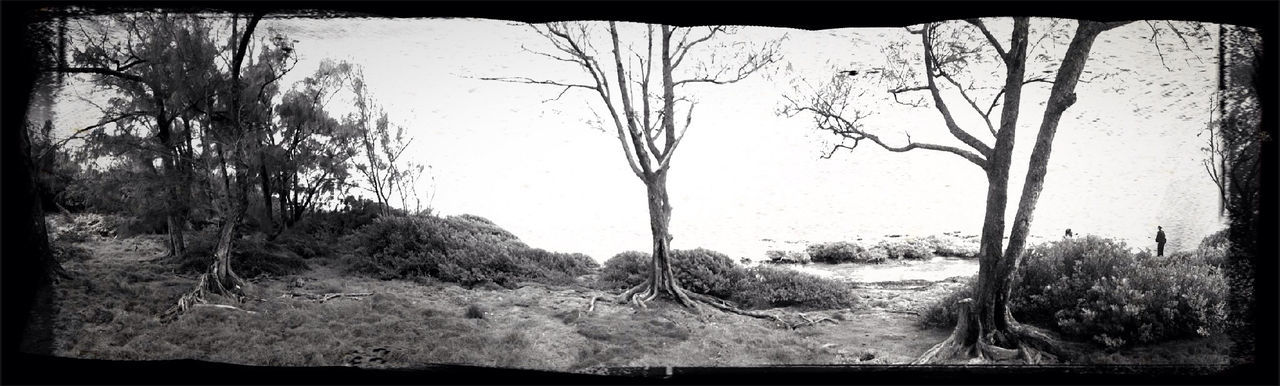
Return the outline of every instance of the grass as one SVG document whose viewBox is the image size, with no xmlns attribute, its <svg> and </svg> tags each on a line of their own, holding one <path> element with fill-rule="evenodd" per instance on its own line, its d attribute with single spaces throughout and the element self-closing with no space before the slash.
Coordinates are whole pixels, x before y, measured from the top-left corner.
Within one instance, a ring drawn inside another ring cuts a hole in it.
<svg viewBox="0 0 1280 386">
<path fill-rule="evenodd" d="M 248 291 L 259 300 L 237 305 L 225 299 L 210 299 L 219 304 L 232 304 L 251 312 L 199 306 L 166 325 L 156 317 L 194 285 L 194 275 L 175 273 L 172 266 L 142 261 L 163 252 L 163 237 L 127 239 L 95 239 L 75 244 L 91 251 L 91 258 L 63 263 L 78 279 L 57 284 L 54 354 L 69 357 L 124 360 L 189 359 L 271 366 L 347 366 L 409 368 L 431 364 L 455 364 L 586 372 L 610 366 L 749 366 L 802 364 L 888 364 L 908 362 L 946 336 L 947 329 L 921 329 L 911 322 L 916 316 L 884 310 L 905 310 L 920 304 L 919 294 L 944 295 L 944 291 L 857 290 L 861 305 L 848 309 L 803 311 L 810 317 L 829 317 L 838 321 L 790 330 L 764 320 L 710 310 L 697 312 L 666 302 L 650 302 L 646 309 L 612 302 L 615 293 L 573 285 L 526 284 L 516 288 L 472 288 L 436 281 L 385 280 L 347 275 L 342 267 L 332 265 L 343 258 L 317 259 L 306 272 L 257 280 Z M 1217 361 L 1229 341 L 1196 341 L 1089 356 L 1086 363 L 1155 363 L 1196 359 Z M 310 293 L 373 292 L 373 296 L 315 301 L 287 296 L 293 290 Z M 599 297 L 592 312 L 585 312 L 592 297 Z M 798 313 L 799 309 L 785 308 L 767 312 Z"/>
</svg>

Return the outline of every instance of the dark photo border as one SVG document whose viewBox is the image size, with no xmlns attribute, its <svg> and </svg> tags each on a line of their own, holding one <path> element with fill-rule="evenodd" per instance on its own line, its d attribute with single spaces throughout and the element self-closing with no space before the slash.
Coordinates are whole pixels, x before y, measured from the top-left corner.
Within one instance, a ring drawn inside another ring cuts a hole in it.
<svg viewBox="0 0 1280 386">
<path fill-rule="evenodd" d="M 535 22 L 566 20 L 609 20 L 687 25 L 719 24 L 818 29 L 858 27 L 897 27 L 933 21 L 977 17 L 1033 16 L 1106 21 L 1129 20 L 1190 20 L 1255 27 L 1264 39 L 1257 86 L 1263 112 L 1262 129 L 1276 139 L 1276 47 L 1280 2 L 1272 1 L 983 1 L 844 1 L 838 2 L 788 1 L 575 2 L 495 1 L 449 2 L 425 1 L 312 1 L 257 2 L 87 1 L 3 1 L 0 5 L 2 96 L 0 100 L 3 167 L 3 195 L 0 273 L 3 314 L 0 360 L 0 382 L 8 384 L 604 384 L 608 383 L 850 384 L 1280 384 L 1280 361 L 1277 356 L 1277 244 L 1275 181 L 1277 176 L 1275 140 L 1264 141 L 1261 253 L 1256 265 L 1257 318 L 1253 324 L 1257 352 L 1254 363 L 1218 369 L 1165 366 L 1042 366 L 965 368 L 944 366 L 798 366 L 755 368 L 660 368 L 618 369 L 613 376 L 606 376 L 464 366 L 441 366 L 412 370 L 367 370 L 351 368 L 280 368 L 235 365 L 188 360 L 133 362 L 57 358 L 20 353 L 17 349 L 34 296 L 34 278 L 43 273 L 28 251 L 26 221 L 11 213 L 30 204 L 11 192 L 28 188 L 24 181 L 12 178 L 20 164 L 16 143 L 37 74 L 26 39 L 26 27 L 51 8 L 82 7 L 92 14 L 151 9 L 228 12 L 262 11 L 316 17 L 463 17 Z"/>
</svg>

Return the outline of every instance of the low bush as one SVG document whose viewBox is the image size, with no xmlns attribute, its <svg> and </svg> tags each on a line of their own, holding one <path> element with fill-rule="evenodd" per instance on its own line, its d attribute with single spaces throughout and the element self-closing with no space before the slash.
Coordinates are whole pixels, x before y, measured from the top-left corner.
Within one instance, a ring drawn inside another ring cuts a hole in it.
<svg viewBox="0 0 1280 386">
<path fill-rule="evenodd" d="M 119 229 L 130 220 L 121 216 L 92 213 L 77 213 L 73 214 L 59 214 L 46 216 L 47 222 L 50 227 L 49 231 L 58 239 L 70 242 L 81 242 L 93 237 L 113 237 L 117 235 Z"/>
<path fill-rule="evenodd" d="M 766 251 L 766 255 L 770 260 L 771 263 L 780 264 L 791 264 L 795 263 L 802 264 L 806 264 L 812 261 L 810 253 L 803 251 L 792 251 L 771 250 Z"/>
<path fill-rule="evenodd" d="M 1223 229 L 1208 236 L 1201 242 L 1194 255 L 1198 259 L 1209 265 L 1221 268 L 1225 266 L 1227 262 L 1227 257 L 1231 248 L 1231 244 L 1228 238 L 1228 234 L 1227 229 Z"/>
<path fill-rule="evenodd" d="M 854 243 L 841 241 L 842 242 L 833 242 L 813 244 L 809 245 L 806 250 L 815 262 L 829 263 L 833 264 L 840 263 L 880 263 L 885 261 L 886 256 L 874 254 L 873 252 L 862 246 Z"/>
<path fill-rule="evenodd" d="M 745 275 L 745 271 L 726 255 L 707 249 L 700 248 L 691 250 L 672 250 L 670 261 L 676 278 L 683 288 L 695 292 L 722 298 L 726 298 L 733 292 L 735 283 Z M 651 254 L 637 251 L 622 252 L 605 262 L 599 280 L 604 283 L 603 287 L 613 289 L 629 288 L 644 282 L 650 273 Z"/>
<path fill-rule="evenodd" d="M 879 243 L 878 246 L 886 251 L 887 258 L 896 260 L 901 259 L 928 259 L 933 257 L 934 247 L 932 243 L 925 239 L 911 237 L 898 240 L 886 240 Z"/>
<path fill-rule="evenodd" d="M 974 257 L 979 253 L 980 247 L 979 243 L 975 240 L 967 239 L 962 239 L 952 236 L 928 236 L 924 241 L 932 245 L 933 253 L 938 256 L 951 257 L 961 257 L 963 258 Z"/>
<path fill-rule="evenodd" d="M 1223 329 L 1227 316 L 1226 306 L 1227 284 L 1219 269 L 1198 258 L 1179 259 L 1154 257 L 1146 252 L 1133 253 L 1124 243 L 1092 236 L 1038 245 L 1028 250 L 1022 267 L 1015 276 L 1009 305 L 1015 318 L 1021 321 L 1051 327 L 1069 337 L 1093 341 L 1110 349 L 1137 343 L 1148 343 L 1215 334 Z M 958 293 L 928 308 L 921 323 L 937 326 L 954 323 L 954 302 L 970 295 Z M 970 286 L 961 291 L 972 291 Z"/>
<path fill-rule="evenodd" d="M 716 297 L 733 302 L 747 308 L 761 308 L 793 306 L 816 309 L 823 308 L 838 308 L 852 305 L 854 301 L 851 289 L 847 284 L 802 273 L 783 268 L 763 267 L 743 268 L 724 254 L 704 249 L 672 251 L 672 268 L 681 286 L 687 290 Z M 604 289 L 624 289 L 643 283 L 650 271 L 650 253 L 628 251 L 617 255 L 605 262 L 599 280 Z"/>
<path fill-rule="evenodd" d="M 485 319 L 485 310 L 482 306 L 473 303 L 468 306 L 464 313 L 464 317 L 471 319 Z"/>
<path fill-rule="evenodd" d="M 86 248 L 67 242 L 58 241 L 51 244 L 52 253 L 55 259 L 59 262 L 82 261 L 88 260 L 92 257 L 92 253 Z"/>
<path fill-rule="evenodd" d="M 643 283 L 650 273 L 649 266 L 651 259 L 651 254 L 638 251 L 626 251 L 617 254 L 604 262 L 597 283 L 599 288 L 616 290 L 629 288 Z"/>
<path fill-rule="evenodd" d="M 966 284 L 946 296 L 927 305 L 925 309 L 920 315 L 919 321 L 922 326 L 933 328 L 948 328 L 954 326 L 958 320 L 959 301 L 968 298 L 974 298 L 974 293 L 977 283 L 977 275 L 967 279 Z"/>
<path fill-rule="evenodd" d="M 317 237 L 307 234 L 290 230 L 286 230 L 274 239 L 273 243 L 305 259 L 312 259 L 332 256 L 335 252 L 334 244 L 340 244 L 328 240 L 324 241 Z"/>
<path fill-rule="evenodd" d="M 265 241 L 260 237 L 246 237 L 234 241 L 231 250 L 231 266 L 236 273 L 244 277 L 253 277 L 263 275 L 281 276 L 298 273 L 308 269 L 306 262 L 302 257 L 277 243 Z M 212 262 L 217 243 L 217 233 L 214 229 L 209 231 L 187 233 L 187 252 L 183 259 L 177 262 L 179 271 L 191 273 L 203 273 Z"/>
<path fill-rule="evenodd" d="M 290 227 L 288 231 L 320 237 L 335 237 L 349 234 L 356 230 L 372 223 L 384 214 L 384 206 L 376 201 L 348 196 L 342 200 L 342 206 L 335 210 L 329 211 L 320 211 L 306 214 Z M 391 212 L 397 215 L 403 215 L 403 211 L 392 208 Z"/>
<path fill-rule="evenodd" d="M 746 308 L 797 307 L 807 309 L 828 309 L 852 307 L 857 301 L 848 284 L 803 273 L 788 269 L 764 266 L 758 266 L 746 269 L 746 275 L 735 284 L 734 290 L 728 299 Z"/>
<path fill-rule="evenodd" d="M 596 263 L 586 255 L 551 252 L 527 246 L 512 234 L 489 222 L 477 220 L 475 216 L 436 217 L 415 215 L 382 217 L 358 231 L 362 252 L 351 255 L 358 260 L 352 265 L 358 270 L 383 278 L 413 278 L 419 276 L 430 276 L 445 281 L 469 285 L 475 285 L 490 282 L 509 287 L 522 279 L 558 284 L 572 282 L 575 277 L 588 273 L 597 267 Z"/>
</svg>

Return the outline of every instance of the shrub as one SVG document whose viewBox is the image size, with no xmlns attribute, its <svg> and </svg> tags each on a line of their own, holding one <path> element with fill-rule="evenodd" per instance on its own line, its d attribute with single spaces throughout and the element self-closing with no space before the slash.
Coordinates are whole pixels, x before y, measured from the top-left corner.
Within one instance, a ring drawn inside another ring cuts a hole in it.
<svg viewBox="0 0 1280 386">
<path fill-rule="evenodd" d="M 881 242 L 878 246 L 884 249 L 889 259 L 927 259 L 933 257 L 933 245 L 928 240 L 913 237 L 900 240 L 886 240 Z"/>
<path fill-rule="evenodd" d="M 308 267 L 305 260 L 290 250 L 278 244 L 266 241 L 259 237 L 247 237 L 233 241 L 231 256 L 231 266 L 236 273 L 244 277 L 252 277 L 262 275 L 282 276 L 305 271 Z M 216 230 L 189 233 L 187 239 L 187 252 L 183 259 L 177 262 L 179 271 L 194 273 L 203 273 L 212 262 L 217 243 L 217 234 Z"/>
<path fill-rule="evenodd" d="M 92 257 L 92 253 L 86 248 L 66 242 L 56 242 L 51 243 L 52 253 L 55 259 L 60 262 L 79 261 L 84 261 L 89 259 Z"/>
<path fill-rule="evenodd" d="M 484 308 L 477 304 L 474 303 L 469 305 L 464 314 L 465 317 L 471 319 L 485 319 L 485 312 Z"/>
<path fill-rule="evenodd" d="M 677 280 L 683 288 L 695 292 L 722 298 L 726 298 L 733 290 L 734 284 L 745 275 L 745 271 L 726 255 L 707 249 L 700 248 L 691 250 L 672 250 L 670 262 Z M 622 252 L 606 261 L 599 280 L 604 283 L 606 288 L 618 289 L 631 287 L 643 283 L 650 273 L 651 254 L 637 251 Z"/>
<path fill-rule="evenodd" d="M 1212 266 L 1222 268 L 1227 262 L 1227 256 L 1231 248 L 1231 243 L 1227 237 L 1228 233 L 1225 228 L 1208 236 L 1201 242 L 1194 256 L 1205 263 Z"/>
<path fill-rule="evenodd" d="M 770 262 L 780 264 L 791 263 L 808 264 L 812 259 L 809 253 L 802 251 L 792 251 L 770 250 L 766 252 L 766 256 L 770 259 Z"/>
<path fill-rule="evenodd" d="M 976 275 L 966 280 L 965 284 L 943 298 L 928 304 L 919 319 L 922 326 L 934 328 L 946 328 L 954 326 L 957 322 L 959 305 L 958 302 L 966 298 L 973 298 L 975 289 L 977 284 L 977 277 Z"/>
<path fill-rule="evenodd" d="M 333 242 L 329 241 L 322 241 L 317 237 L 307 234 L 290 230 L 286 230 L 274 239 L 272 242 L 304 259 L 311 259 L 330 256 L 334 253 Z"/>
<path fill-rule="evenodd" d="M 793 306 L 808 309 L 828 309 L 852 307 L 857 301 L 848 284 L 794 271 L 789 269 L 763 266 L 747 268 L 744 277 L 735 283 L 734 290 L 728 299 L 746 308 L 755 308 L 786 307 Z"/>
<path fill-rule="evenodd" d="M 974 257 L 979 253 L 980 247 L 977 241 L 962 239 L 952 236 L 929 236 L 924 241 L 932 245 L 933 253 L 938 256 L 955 257 Z"/>
<path fill-rule="evenodd" d="M 761 308 L 795 306 L 810 308 L 837 308 L 852 305 L 854 301 L 851 289 L 847 284 L 802 273 L 783 268 L 763 267 L 743 268 L 723 254 L 705 249 L 672 251 L 672 267 L 679 282 L 685 289 L 731 301 L 747 308 Z M 643 283 L 649 273 L 650 254 L 636 251 L 622 252 L 606 261 L 599 280 L 606 289 L 623 289 Z"/>
<path fill-rule="evenodd" d="M 1196 336 L 1207 336 L 1221 331 L 1226 322 L 1227 284 L 1220 271 L 1199 259 L 1155 258 L 1146 252 L 1132 253 L 1124 243 L 1092 236 L 1041 244 L 1026 251 L 1025 262 L 1014 278 L 1010 307 L 1017 320 L 1053 327 L 1068 337 L 1091 340 L 1110 348 L 1136 343 L 1149 343 Z M 958 294 L 926 310 L 926 323 L 954 320 L 953 302 L 968 295 Z M 951 314 L 948 320 L 934 313 Z"/>
<path fill-rule="evenodd" d="M 722 298 L 728 298 L 734 291 L 734 286 L 745 274 L 743 268 L 739 266 L 728 256 L 708 249 L 699 248 L 691 250 L 676 250 L 672 252 L 672 264 L 676 277 L 684 288 L 696 292 Z"/>
<path fill-rule="evenodd" d="M 635 251 L 626 251 L 618 254 L 609 259 L 603 264 L 598 281 L 601 288 L 608 289 L 625 289 L 640 284 L 648 277 L 651 255 L 645 252 Z"/>
<path fill-rule="evenodd" d="M 351 233 L 353 231 L 373 223 L 376 219 L 382 216 L 384 206 L 376 201 L 348 196 L 342 200 L 342 206 L 336 210 L 307 213 L 296 223 L 290 227 L 290 231 L 320 237 L 333 237 Z M 403 215 L 403 211 L 392 208 L 392 212 L 398 215 Z"/>
<path fill-rule="evenodd" d="M 863 246 L 854 243 L 840 241 L 842 242 L 833 242 L 814 244 L 809 245 L 806 250 L 815 262 L 832 263 L 830 264 L 843 263 L 880 263 L 884 261 L 885 256 L 877 256 Z"/>
<path fill-rule="evenodd" d="M 478 221 L 476 217 L 455 216 L 454 217 L 416 216 L 395 216 L 379 218 L 359 231 L 363 252 L 357 255 L 356 269 L 383 278 L 413 278 L 419 276 L 430 276 L 444 281 L 473 285 L 490 282 L 509 287 L 518 280 L 525 279 L 559 284 L 570 282 L 577 276 L 588 273 L 597 267 L 596 263 L 587 255 L 558 253 L 529 247 L 509 232 L 486 221 Z"/>
</svg>

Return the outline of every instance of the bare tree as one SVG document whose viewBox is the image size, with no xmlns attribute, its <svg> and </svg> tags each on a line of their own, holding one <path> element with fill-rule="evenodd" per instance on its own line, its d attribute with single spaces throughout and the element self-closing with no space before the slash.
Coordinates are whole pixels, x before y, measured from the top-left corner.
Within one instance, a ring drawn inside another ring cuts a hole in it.
<svg viewBox="0 0 1280 386">
<path fill-rule="evenodd" d="M 404 127 L 391 122 L 389 116 L 373 99 L 361 69 L 357 66 L 351 76 L 351 84 L 356 111 L 347 118 L 348 124 L 354 126 L 358 132 L 358 140 L 365 156 L 363 161 L 357 160 L 354 166 L 364 177 L 369 186 L 364 188 L 374 195 L 384 215 L 392 213 L 392 202 L 398 198 L 404 210 L 409 210 L 408 198 L 412 195 L 417 196 L 413 186 L 416 182 L 424 169 L 424 165 L 402 158 L 414 138 L 405 136 Z"/>
<path fill-rule="evenodd" d="M 908 31 L 920 39 L 919 49 L 923 70 L 919 72 L 903 52 L 891 52 L 887 60 L 892 67 L 884 69 L 888 78 L 900 81 L 890 92 L 895 102 L 921 106 L 931 105 L 941 117 L 948 133 L 961 144 L 953 145 L 915 141 L 907 133 L 905 145 L 884 138 L 863 126 L 870 113 L 850 111 L 856 91 L 865 91 L 848 72 L 835 76 L 828 86 L 804 98 L 788 98 L 781 112 L 786 116 L 811 115 L 817 128 L 844 139 L 830 150 L 853 149 L 864 140 L 890 151 L 932 150 L 956 155 L 983 170 L 989 183 L 981 238 L 979 278 L 974 298 L 963 301 L 960 319 L 951 336 L 919 357 L 916 363 L 931 363 L 975 357 L 992 360 L 1024 359 L 1035 363 L 1045 354 L 1058 357 L 1068 355 L 1058 342 L 1043 330 L 1014 321 L 1008 306 L 1013 277 L 1018 267 L 1044 181 L 1056 131 L 1065 111 L 1076 102 L 1075 86 L 1104 76 L 1082 78 L 1095 39 L 1104 32 L 1131 23 L 1078 21 L 1073 33 L 1059 27 L 1056 19 L 1038 39 L 1031 41 L 1031 19 L 1022 17 L 1013 19 L 1009 40 L 1000 40 L 983 20 L 976 19 L 928 24 Z M 1024 87 L 1037 83 L 1052 85 L 1031 154 L 1027 172 L 1008 239 L 1008 245 L 1004 245 L 1009 176 Z M 1028 66 L 1051 59 L 1047 52 L 1029 56 L 1045 37 L 1070 39 L 1061 61 L 1046 63 L 1050 67 L 1040 71 Z M 964 109 L 969 109 L 987 130 L 975 132 L 962 128 L 949 100 L 958 95 Z M 1004 69 L 1003 73 L 981 73 L 978 64 L 991 62 Z M 900 101 L 899 94 L 927 92 L 922 101 Z M 1002 79 L 1002 83 L 983 88 L 980 82 L 985 79 Z M 984 91 L 995 94 L 987 101 L 979 98 Z M 1166 23 L 1187 44 L 1184 33 Z M 924 84 L 909 83 L 923 77 Z M 982 138 L 994 138 L 992 145 Z"/>
<path fill-rule="evenodd" d="M 556 86 L 563 89 L 556 99 L 573 89 L 589 90 L 607 110 L 628 165 L 635 176 L 643 182 L 647 193 L 653 253 L 648 278 L 641 284 L 624 292 L 619 300 L 640 305 L 661 296 L 670 298 L 685 306 L 696 307 L 695 300 L 721 309 L 749 314 L 720 299 L 683 290 L 674 275 L 671 266 L 669 225 L 672 211 L 667 190 L 667 179 L 673 157 L 692 121 L 695 101 L 678 95 L 694 84 L 730 84 L 740 81 L 780 59 L 777 41 L 753 49 L 740 44 L 730 54 L 729 61 L 717 61 L 713 56 L 699 61 L 696 48 L 708 46 L 710 42 L 734 31 L 726 27 L 676 27 L 665 25 L 644 25 L 640 51 L 621 43 L 617 22 L 608 22 L 607 29 L 610 54 L 602 58 L 593 45 L 593 25 L 586 23 L 562 22 L 533 27 L 554 48 L 549 52 L 529 52 L 572 65 L 590 77 L 580 82 L 513 77 L 481 78 L 487 80 Z M 677 72 L 689 75 L 677 78 Z M 730 49 L 715 52 L 723 55 Z"/>
</svg>

